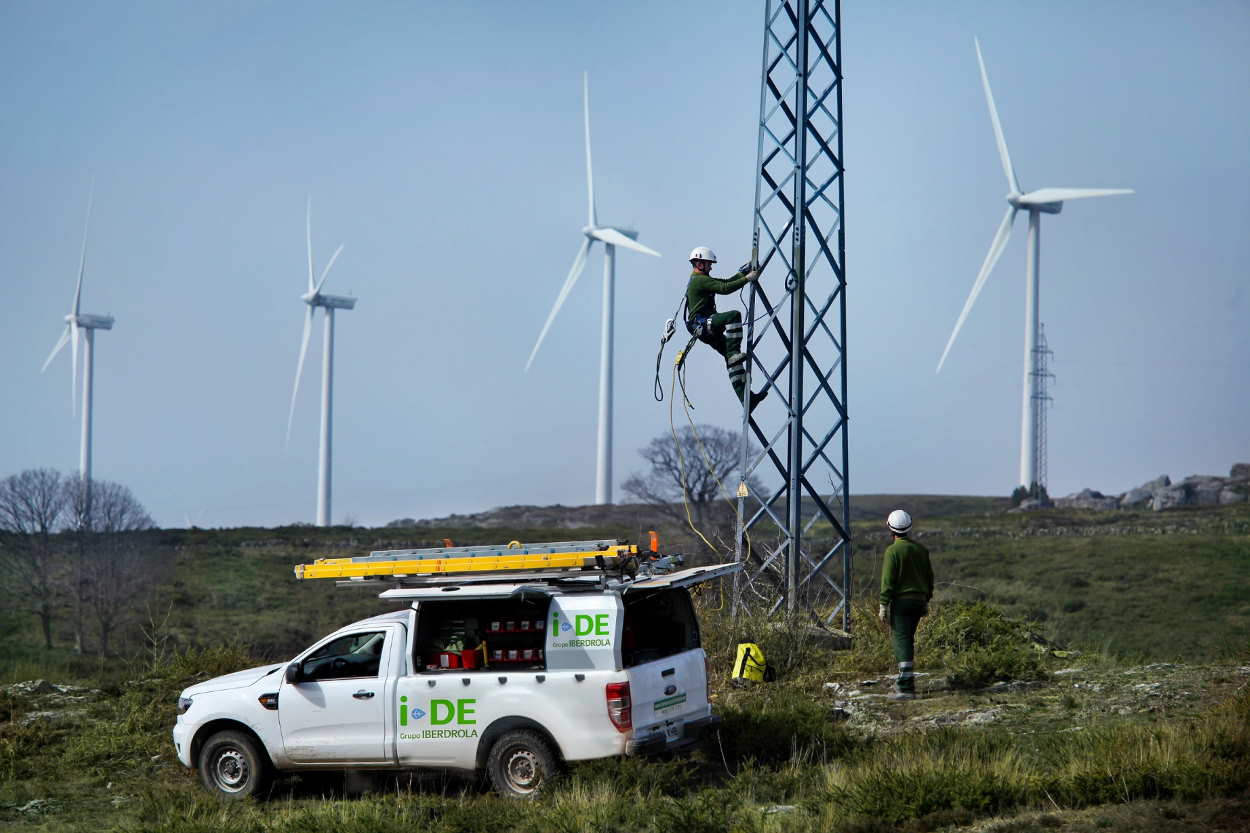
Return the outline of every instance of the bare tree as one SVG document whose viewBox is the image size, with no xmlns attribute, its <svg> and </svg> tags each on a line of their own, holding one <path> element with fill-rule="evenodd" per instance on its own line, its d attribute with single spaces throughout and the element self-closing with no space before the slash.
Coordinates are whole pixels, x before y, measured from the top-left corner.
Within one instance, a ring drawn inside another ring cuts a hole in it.
<svg viewBox="0 0 1250 833">
<path fill-rule="evenodd" d="M 95 480 L 88 485 L 82 481 L 72 481 L 68 490 L 70 510 L 75 520 L 75 547 L 68 582 L 75 608 L 75 647 L 80 653 L 84 650 L 86 617 L 90 612 L 97 627 L 101 654 L 108 654 L 112 634 L 130 602 L 154 582 L 154 569 L 158 563 L 153 544 L 143 533 L 154 528 L 155 523 L 127 486 L 109 481 Z"/>
<path fill-rule="evenodd" d="M 690 509 L 691 520 L 701 529 L 716 525 L 726 526 L 734 514 L 732 502 L 739 483 L 740 434 L 710 425 L 684 426 L 676 431 L 656 437 L 638 452 L 651 467 L 646 473 L 634 472 L 622 486 L 626 493 L 668 515 L 683 524 L 687 523 L 686 506 Z M 755 493 L 762 487 L 757 477 L 748 477 L 747 487 Z"/>
<path fill-rule="evenodd" d="M 0 564 L 9 590 L 38 616 L 46 648 L 52 648 L 52 624 L 54 607 L 56 555 L 51 538 L 60 528 L 66 515 L 65 477 L 53 469 L 30 469 L 0 480 L 0 532 L 4 533 L 0 546 Z"/>
</svg>

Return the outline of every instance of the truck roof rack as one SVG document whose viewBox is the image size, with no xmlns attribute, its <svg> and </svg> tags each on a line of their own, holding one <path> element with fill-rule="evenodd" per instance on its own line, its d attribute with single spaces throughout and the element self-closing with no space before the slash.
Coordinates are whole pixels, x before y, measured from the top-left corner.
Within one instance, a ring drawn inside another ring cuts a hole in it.
<svg viewBox="0 0 1250 833">
<path fill-rule="evenodd" d="M 637 547 L 622 540 L 597 539 L 529 544 L 513 541 L 506 545 L 447 547 L 375 551 L 366 556 L 316 559 L 312 564 L 296 564 L 294 571 L 297 579 L 333 578 L 341 585 L 369 585 L 397 583 L 401 586 L 428 586 L 474 582 L 531 580 L 550 581 L 618 578 L 635 575 L 641 567 L 648 575 L 680 564 L 680 557 L 668 557 L 642 565 Z"/>
</svg>

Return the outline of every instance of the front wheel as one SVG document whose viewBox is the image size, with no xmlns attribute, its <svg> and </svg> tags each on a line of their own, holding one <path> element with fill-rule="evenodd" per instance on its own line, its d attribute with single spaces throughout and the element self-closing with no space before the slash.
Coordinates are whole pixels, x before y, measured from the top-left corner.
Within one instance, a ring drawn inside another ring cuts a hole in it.
<svg viewBox="0 0 1250 833">
<path fill-rule="evenodd" d="M 558 762 L 548 742 L 536 732 L 527 730 L 517 730 L 506 733 L 495 742 L 491 749 L 487 763 L 487 774 L 494 789 L 504 797 L 522 798 L 535 796 L 542 791 L 558 773 Z"/>
<path fill-rule="evenodd" d="M 270 768 L 267 758 L 254 739 L 244 733 L 232 730 L 216 733 L 203 744 L 198 760 L 200 778 L 205 787 L 223 799 L 236 800 L 259 794 L 270 781 Z"/>
</svg>

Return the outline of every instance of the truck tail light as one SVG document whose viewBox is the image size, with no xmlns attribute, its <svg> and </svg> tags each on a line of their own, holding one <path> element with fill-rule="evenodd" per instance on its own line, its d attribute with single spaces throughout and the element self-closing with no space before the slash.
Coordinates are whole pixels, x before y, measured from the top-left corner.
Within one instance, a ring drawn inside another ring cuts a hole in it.
<svg viewBox="0 0 1250 833">
<path fill-rule="evenodd" d="M 630 694 L 630 684 L 627 682 L 607 683 L 605 694 L 609 718 L 616 729 L 621 732 L 626 732 L 632 730 L 632 702 Z"/>
</svg>

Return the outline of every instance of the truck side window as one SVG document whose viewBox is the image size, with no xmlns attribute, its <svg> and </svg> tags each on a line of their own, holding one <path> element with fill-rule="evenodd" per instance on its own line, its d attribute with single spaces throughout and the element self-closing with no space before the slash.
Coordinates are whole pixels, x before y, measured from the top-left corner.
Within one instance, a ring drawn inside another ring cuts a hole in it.
<svg viewBox="0 0 1250 833">
<path fill-rule="evenodd" d="M 635 666 L 698 648 L 700 644 L 697 620 L 687 590 L 678 588 L 625 594 L 625 603 L 622 648 L 622 659 L 625 667 Z"/>
<path fill-rule="evenodd" d="M 368 677 L 377 677 L 386 636 L 385 631 L 359 633 L 342 636 L 318 648 L 303 661 L 303 671 L 306 680 L 321 680 Z"/>
</svg>

